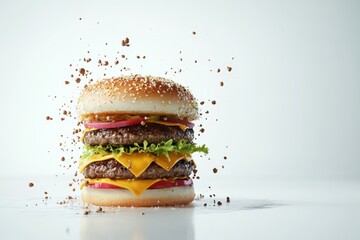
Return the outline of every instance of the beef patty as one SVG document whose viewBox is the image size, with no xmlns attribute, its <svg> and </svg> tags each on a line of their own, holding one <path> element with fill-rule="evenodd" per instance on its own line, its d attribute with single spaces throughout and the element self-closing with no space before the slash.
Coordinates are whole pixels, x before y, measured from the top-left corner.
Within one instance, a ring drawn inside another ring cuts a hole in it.
<svg viewBox="0 0 360 240">
<path fill-rule="evenodd" d="M 145 179 L 164 178 L 187 177 L 192 173 L 195 168 L 195 165 L 193 161 L 180 160 L 168 171 L 159 166 L 155 162 L 151 163 L 149 167 L 137 178 L 125 167 L 114 159 L 109 160 L 101 161 L 89 164 L 84 170 L 83 175 L 87 178 L 100 178 L 123 179 Z"/>
<path fill-rule="evenodd" d="M 135 143 L 141 143 L 145 140 L 149 143 L 153 143 L 157 144 L 163 141 L 165 142 L 172 138 L 175 143 L 184 138 L 187 142 L 192 142 L 194 135 L 194 130 L 189 128 L 183 131 L 177 126 L 167 126 L 159 124 L 151 123 L 147 123 L 144 125 L 136 125 L 127 127 L 104 129 L 100 129 L 86 133 L 84 137 L 84 143 L 92 146 L 97 145 L 131 145 Z"/>
</svg>

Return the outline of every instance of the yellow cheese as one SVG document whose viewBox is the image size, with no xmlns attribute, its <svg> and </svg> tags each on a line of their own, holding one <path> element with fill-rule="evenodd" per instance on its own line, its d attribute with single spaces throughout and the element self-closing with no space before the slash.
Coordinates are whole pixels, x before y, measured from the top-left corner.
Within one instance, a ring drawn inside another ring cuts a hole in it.
<svg viewBox="0 0 360 240">
<path fill-rule="evenodd" d="M 133 193 L 137 196 L 138 196 L 156 182 L 163 181 L 163 179 L 154 179 L 138 180 L 128 179 L 114 180 L 107 178 L 92 179 L 86 178 L 87 179 L 83 179 L 82 183 L 80 185 L 80 189 L 81 189 L 88 184 L 104 183 L 127 189 Z"/>
<path fill-rule="evenodd" d="M 90 164 L 94 162 L 102 161 L 112 159 L 114 159 L 124 166 L 137 177 L 141 175 L 148 167 L 152 162 L 154 162 L 161 167 L 167 171 L 168 171 L 179 161 L 183 159 L 187 161 L 191 161 L 191 154 L 186 154 L 174 153 L 170 152 L 169 155 L 170 160 L 164 155 L 158 157 L 158 156 L 148 153 L 141 153 L 135 152 L 130 155 L 126 154 L 123 154 L 119 156 L 110 153 L 106 155 L 95 154 L 85 159 L 81 159 L 79 163 L 79 171 L 82 173 L 86 167 Z"/>
<path fill-rule="evenodd" d="M 170 161 L 169 161 L 167 157 L 163 155 L 159 157 L 155 157 L 157 158 L 154 160 L 155 163 L 167 171 L 171 171 L 170 170 L 179 160 L 183 159 L 187 161 L 191 161 L 191 155 L 189 154 L 185 155 L 172 153 L 169 153 Z"/>
</svg>

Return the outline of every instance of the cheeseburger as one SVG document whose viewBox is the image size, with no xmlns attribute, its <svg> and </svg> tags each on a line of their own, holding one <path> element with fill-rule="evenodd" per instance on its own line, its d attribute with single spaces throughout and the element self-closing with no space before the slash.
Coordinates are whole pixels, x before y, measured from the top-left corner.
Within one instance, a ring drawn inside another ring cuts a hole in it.
<svg viewBox="0 0 360 240">
<path fill-rule="evenodd" d="M 84 149 L 79 166 L 79 171 L 85 176 L 80 186 L 82 193 L 82 198 L 85 203 L 104 206 L 135 206 L 139 207 L 152 206 L 185 205 L 191 203 L 195 197 L 192 179 L 189 177 L 195 169 L 195 164 L 192 158 L 191 153 L 200 152 L 207 154 L 208 150 L 205 145 L 199 146 L 193 142 L 194 133 L 192 121 L 199 117 L 197 101 L 188 89 L 170 80 L 158 77 L 132 75 L 102 80 L 85 88 L 78 100 L 78 111 L 85 128 L 82 138 Z"/>
</svg>

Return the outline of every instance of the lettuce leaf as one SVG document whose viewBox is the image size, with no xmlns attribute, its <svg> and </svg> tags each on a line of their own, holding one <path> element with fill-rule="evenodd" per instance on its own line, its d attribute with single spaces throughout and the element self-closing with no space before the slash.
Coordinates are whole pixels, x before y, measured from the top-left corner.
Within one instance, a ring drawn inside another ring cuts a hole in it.
<svg viewBox="0 0 360 240">
<path fill-rule="evenodd" d="M 120 145 L 116 146 L 109 146 L 111 145 L 103 146 L 93 146 L 85 145 L 83 151 L 82 158 L 86 159 L 92 155 L 96 154 L 105 155 L 111 153 L 116 156 L 121 156 L 122 154 L 126 154 L 130 155 L 134 152 L 146 153 L 150 153 L 154 154 L 158 156 L 164 155 L 170 160 L 169 156 L 169 152 L 179 153 L 184 154 L 191 154 L 195 152 L 200 152 L 208 154 L 208 149 L 205 145 L 199 146 L 193 143 L 190 143 L 185 140 L 181 140 L 174 144 L 172 138 L 170 140 L 156 144 L 149 144 L 146 140 L 141 145 L 137 143 L 131 146 Z"/>
</svg>

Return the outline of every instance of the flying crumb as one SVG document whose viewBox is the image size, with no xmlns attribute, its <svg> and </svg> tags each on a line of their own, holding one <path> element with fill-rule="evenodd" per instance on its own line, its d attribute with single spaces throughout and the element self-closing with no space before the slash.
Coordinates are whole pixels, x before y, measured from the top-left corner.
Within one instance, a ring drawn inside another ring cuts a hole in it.
<svg viewBox="0 0 360 240">
<path fill-rule="evenodd" d="M 80 68 L 79 72 L 80 72 L 81 75 L 85 75 L 85 69 L 84 68 Z"/>
<path fill-rule="evenodd" d="M 122 46 L 130 47 L 128 46 L 130 46 L 129 42 L 129 38 L 127 37 L 123 40 L 122 41 Z"/>
<path fill-rule="evenodd" d="M 228 66 L 227 69 L 230 73 L 232 71 L 232 67 Z"/>
<path fill-rule="evenodd" d="M 34 185 L 31 181 L 28 185 L 29 187 L 33 187 Z"/>
</svg>

